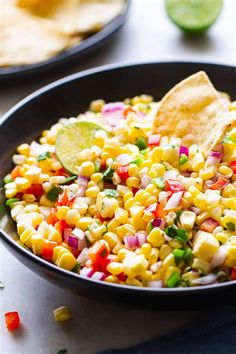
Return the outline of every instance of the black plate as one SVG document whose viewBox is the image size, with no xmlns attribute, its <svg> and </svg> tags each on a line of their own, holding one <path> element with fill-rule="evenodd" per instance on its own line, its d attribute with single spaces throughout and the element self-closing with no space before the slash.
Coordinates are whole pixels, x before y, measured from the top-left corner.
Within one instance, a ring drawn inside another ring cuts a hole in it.
<svg viewBox="0 0 236 354">
<path fill-rule="evenodd" d="M 43 88 L 29 96 L 14 107 L 6 114 L 0 126 L 0 164 L 1 168 L 0 178 L 6 175 L 11 167 L 11 157 L 17 145 L 30 141 L 38 136 L 41 131 L 49 127 L 61 117 L 70 117 L 86 110 L 90 101 L 99 98 L 103 98 L 108 101 L 121 100 L 126 97 L 131 97 L 142 93 L 151 94 L 158 100 L 175 84 L 184 78 L 200 70 L 205 70 L 217 88 L 230 94 L 236 100 L 236 67 L 201 63 L 147 63 L 127 66 L 112 66 L 90 70 L 64 78 Z M 100 299 L 108 302 L 113 300 L 152 306 L 164 309 L 190 309 L 216 305 L 235 301 L 236 289 L 236 282 L 231 282 L 200 287 L 165 289 L 141 288 L 111 284 L 82 278 L 75 274 L 59 268 L 45 261 L 17 244 L 14 239 L 16 235 L 15 227 L 7 210 L 0 216 L 1 235 L 5 245 L 19 260 L 39 275 L 65 288 L 85 296 Z"/>
<path fill-rule="evenodd" d="M 84 40 L 78 45 L 74 46 L 70 49 L 66 50 L 55 56 L 47 60 L 37 63 L 30 65 L 14 66 L 3 68 L 0 67 L 0 80 L 10 79 L 14 79 L 19 78 L 23 76 L 35 74 L 61 66 L 79 60 L 88 54 L 93 50 L 104 44 L 113 35 L 119 30 L 124 23 L 128 15 L 131 3 L 131 0 L 125 0 L 126 3 L 122 12 L 118 15 L 107 25 L 103 29 Z"/>
</svg>

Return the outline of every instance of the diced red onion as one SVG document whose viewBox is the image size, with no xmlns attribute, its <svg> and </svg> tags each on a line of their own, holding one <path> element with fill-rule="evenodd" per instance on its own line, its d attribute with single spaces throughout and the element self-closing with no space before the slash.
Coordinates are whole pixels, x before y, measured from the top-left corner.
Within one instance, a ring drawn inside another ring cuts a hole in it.
<svg viewBox="0 0 236 354">
<path fill-rule="evenodd" d="M 77 249 L 79 250 L 83 250 L 86 246 L 86 241 L 84 232 L 80 229 L 79 228 L 75 228 L 72 232 L 72 234 L 76 236 L 78 240 L 78 242 Z"/>
<path fill-rule="evenodd" d="M 152 281 L 148 283 L 148 287 L 155 288 L 162 288 L 163 286 L 163 281 L 161 280 L 155 280 L 153 281 Z"/>
<path fill-rule="evenodd" d="M 141 233 L 139 233 L 135 234 L 135 235 L 137 239 L 137 243 L 138 247 L 141 247 L 146 241 L 147 236 L 145 234 Z"/>
<path fill-rule="evenodd" d="M 92 268 L 84 267 L 80 270 L 80 274 L 81 276 L 91 278 L 91 276 L 92 276 L 94 272 Z"/>
<path fill-rule="evenodd" d="M 67 242 L 69 246 L 73 248 L 78 249 L 78 238 L 76 236 L 70 235 L 67 237 Z"/>
<path fill-rule="evenodd" d="M 120 102 L 115 102 L 113 103 L 109 103 L 104 105 L 102 109 L 102 115 L 107 124 L 108 124 L 113 127 L 117 125 L 117 124 L 120 120 L 124 119 L 124 115 L 123 114 L 125 107 L 124 103 Z"/>
<path fill-rule="evenodd" d="M 106 274 L 102 272 L 97 271 L 97 272 L 94 273 L 91 278 L 93 279 L 100 280 L 104 280 L 106 278 Z"/>
<path fill-rule="evenodd" d="M 128 236 L 124 237 L 124 243 L 127 248 L 132 249 L 136 249 L 138 246 L 138 241 L 137 236 L 133 235 L 135 236 Z"/>
<path fill-rule="evenodd" d="M 146 175 L 142 177 L 139 187 L 142 189 L 144 189 L 150 184 L 152 179 L 147 175 Z"/>
<path fill-rule="evenodd" d="M 158 227 L 163 230 L 165 226 L 165 222 L 163 218 L 156 218 L 152 220 L 152 224 L 154 227 Z"/>
<path fill-rule="evenodd" d="M 215 254 L 211 262 L 211 268 L 213 269 L 223 264 L 227 255 L 227 253 L 228 247 L 226 245 L 222 245 Z"/>
<path fill-rule="evenodd" d="M 72 228 L 65 228 L 63 231 L 63 238 L 65 242 L 68 242 L 68 238 L 71 234 L 72 236 Z"/>
<path fill-rule="evenodd" d="M 209 275 L 195 279 L 192 280 L 192 283 L 195 285 L 206 285 L 211 284 L 215 282 L 217 280 L 218 276 L 217 274 L 209 274 Z"/>
<path fill-rule="evenodd" d="M 183 193 L 183 191 L 181 191 L 179 192 L 173 193 L 171 197 L 169 199 L 164 208 L 164 210 L 171 210 L 177 207 L 182 197 Z"/>
<path fill-rule="evenodd" d="M 76 195 L 78 197 L 84 197 L 85 195 L 86 190 L 88 182 L 88 179 L 84 176 L 78 176 L 77 182 L 79 186 L 79 187 L 78 191 Z"/>
<path fill-rule="evenodd" d="M 201 213 L 201 209 L 200 209 L 196 207 L 192 206 L 193 207 L 190 207 L 191 212 L 192 211 L 197 215 L 199 215 Z"/>
<path fill-rule="evenodd" d="M 77 260 L 83 267 L 85 264 L 89 259 L 89 250 L 88 248 L 84 248 L 81 252 L 77 258 Z"/>
<path fill-rule="evenodd" d="M 180 146 L 179 149 L 179 155 L 182 155 L 183 154 L 187 156 L 188 158 L 189 154 L 189 148 L 185 146 Z"/>
<path fill-rule="evenodd" d="M 132 161 L 134 160 L 133 157 L 128 154 L 121 154 L 117 156 L 116 159 L 121 166 L 123 166 L 127 165 Z"/>
<path fill-rule="evenodd" d="M 214 166 L 218 164 L 221 160 L 223 156 L 223 153 L 220 151 L 210 151 L 208 154 L 206 161 L 206 165 L 208 166 L 212 165 Z"/>
<path fill-rule="evenodd" d="M 213 151 L 209 151 L 208 156 L 212 156 L 218 158 L 220 161 L 222 159 L 223 153 L 219 151 L 215 151 L 211 150 Z"/>
<path fill-rule="evenodd" d="M 215 145 L 214 151 L 223 152 L 223 144 L 222 143 L 218 144 L 216 147 Z"/>
</svg>

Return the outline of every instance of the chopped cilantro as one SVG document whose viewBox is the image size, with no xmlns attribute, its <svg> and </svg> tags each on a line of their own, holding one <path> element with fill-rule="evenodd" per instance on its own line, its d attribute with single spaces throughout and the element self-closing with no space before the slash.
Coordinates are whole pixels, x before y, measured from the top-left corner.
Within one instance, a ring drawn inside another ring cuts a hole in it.
<svg viewBox="0 0 236 354">
<path fill-rule="evenodd" d="M 192 251 L 190 248 L 187 248 L 184 252 L 183 259 L 186 263 L 190 262 L 192 259 L 193 258 Z"/>
<path fill-rule="evenodd" d="M 120 194 L 116 191 L 118 190 L 112 189 L 105 189 L 104 192 L 106 196 L 111 197 L 117 198 L 119 195 Z"/>
<path fill-rule="evenodd" d="M 3 289 L 4 288 L 4 284 L 0 281 L 0 288 Z"/>
<path fill-rule="evenodd" d="M 45 160 L 51 157 L 51 156 L 50 152 L 46 152 L 42 153 L 37 156 L 37 160 L 38 162 L 41 161 Z"/>
<path fill-rule="evenodd" d="M 61 185 L 65 185 L 68 184 L 73 181 L 77 179 L 77 176 L 73 175 L 75 176 L 73 176 L 66 178 L 64 182 L 62 183 L 61 184 Z"/>
<path fill-rule="evenodd" d="M 81 266 L 82 265 L 78 262 L 77 262 L 73 269 L 70 271 L 77 273 L 79 273 Z"/>
<path fill-rule="evenodd" d="M 110 165 L 105 171 L 103 175 L 103 180 L 108 181 L 110 181 L 112 179 L 114 172 L 114 171 L 111 167 Z"/>
<path fill-rule="evenodd" d="M 231 222 L 227 222 L 226 224 L 227 228 L 231 231 L 235 231 L 236 229 L 235 224 Z"/>
<path fill-rule="evenodd" d="M 183 212 L 183 210 L 180 210 L 176 212 L 176 217 L 174 221 L 176 222 L 174 223 L 178 223 L 180 221 L 180 217 Z"/>
<path fill-rule="evenodd" d="M 182 243 L 186 243 L 188 240 L 188 234 L 187 230 L 182 229 L 174 227 L 175 226 L 170 226 L 164 229 L 164 230 L 167 235 L 172 238 L 173 238 L 178 241 Z"/>
</svg>

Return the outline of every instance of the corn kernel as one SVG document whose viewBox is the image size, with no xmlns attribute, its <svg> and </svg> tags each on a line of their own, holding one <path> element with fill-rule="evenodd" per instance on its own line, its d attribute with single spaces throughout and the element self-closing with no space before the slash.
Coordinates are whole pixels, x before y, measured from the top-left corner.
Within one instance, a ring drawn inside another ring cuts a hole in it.
<svg viewBox="0 0 236 354">
<path fill-rule="evenodd" d="M 147 238 L 147 241 L 154 247 L 161 247 L 164 243 L 165 241 L 163 233 L 161 229 L 157 227 L 156 227 L 154 228 L 153 228 Z"/>
<path fill-rule="evenodd" d="M 194 212 L 188 211 L 184 211 L 180 216 L 180 222 L 183 227 L 187 229 L 192 229 L 195 223 L 196 218 L 196 214 Z"/>
<path fill-rule="evenodd" d="M 159 254 L 159 258 L 162 260 L 164 260 L 170 253 L 171 255 L 172 250 L 173 249 L 169 246 L 165 244 L 161 247 Z"/>
<path fill-rule="evenodd" d="M 90 161 L 85 161 L 87 162 L 83 162 L 80 166 L 79 171 L 80 169 L 80 174 L 86 177 L 90 177 L 95 171 L 95 169 L 94 164 Z"/>
<path fill-rule="evenodd" d="M 113 275 L 117 275 L 123 272 L 123 264 L 118 262 L 110 262 L 107 267 L 107 271 Z"/>
<path fill-rule="evenodd" d="M 137 279 L 133 278 L 129 278 L 129 276 L 126 280 L 126 284 L 128 285 L 142 287 L 142 283 Z"/>
<path fill-rule="evenodd" d="M 117 277 L 113 275 L 110 275 L 108 276 L 103 280 L 110 283 L 118 283 L 119 281 L 118 277 Z"/>
<path fill-rule="evenodd" d="M 210 263 L 207 262 L 201 259 L 197 258 L 195 258 L 192 265 L 192 268 L 199 270 L 203 273 L 206 274 L 208 274 L 210 270 Z"/>
<path fill-rule="evenodd" d="M 19 145 L 17 148 L 18 153 L 23 155 L 25 156 L 29 156 L 30 152 L 30 146 L 28 144 L 24 143 L 24 144 Z"/>
<path fill-rule="evenodd" d="M 172 266 L 174 267 L 175 265 L 175 258 L 173 254 L 174 253 L 170 253 L 163 261 L 162 265 L 164 268 L 168 268 Z"/>
<path fill-rule="evenodd" d="M 139 178 L 135 177 L 128 177 L 126 181 L 126 185 L 129 187 L 137 188 L 139 186 L 140 180 Z"/>
<path fill-rule="evenodd" d="M 94 222 L 93 218 L 89 217 L 83 217 L 79 219 L 76 224 L 76 227 L 82 229 L 80 230 L 86 231 L 88 227 L 94 223 Z"/>
<path fill-rule="evenodd" d="M 53 312 L 55 320 L 60 322 L 62 321 L 66 321 L 70 319 L 71 317 L 71 312 L 69 308 L 65 306 L 62 306 L 62 307 L 55 309 Z"/>
<path fill-rule="evenodd" d="M 152 248 L 150 253 L 149 258 L 148 260 L 150 265 L 152 265 L 157 262 L 159 253 L 159 250 L 156 248 Z"/>
</svg>

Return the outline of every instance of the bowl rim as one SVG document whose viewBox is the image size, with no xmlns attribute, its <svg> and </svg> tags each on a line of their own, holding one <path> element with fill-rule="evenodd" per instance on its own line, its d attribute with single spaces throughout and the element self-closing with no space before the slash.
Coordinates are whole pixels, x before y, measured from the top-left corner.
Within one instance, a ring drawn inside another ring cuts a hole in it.
<svg viewBox="0 0 236 354">
<path fill-rule="evenodd" d="M 174 293 L 179 295 L 183 294 L 192 293 L 207 292 L 236 286 L 236 280 L 215 284 L 200 286 L 173 288 L 138 287 L 106 282 L 81 276 L 80 275 L 59 267 L 54 264 L 47 261 L 22 246 L 18 243 L 0 226 L 0 233 L 1 239 L 7 243 L 11 247 L 30 261 L 33 261 L 47 270 L 63 276 L 67 276 L 72 280 L 97 284 L 99 286 L 107 288 L 116 288 L 124 292 L 133 292 L 142 294 L 146 292 L 157 293 L 165 295 L 170 295 Z M 26 105 L 33 100 L 37 99 L 41 95 L 53 89 L 75 80 L 105 72 L 141 66 L 158 65 L 171 65 L 175 64 L 184 65 L 200 65 L 212 67 L 229 68 L 227 69 L 236 70 L 236 66 L 230 65 L 220 64 L 212 62 L 190 61 L 143 61 L 145 62 L 125 63 L 111 64 L 89 69 L 69 75 L 46 85 L 32 93 L 20 101 L 6 112 L 3 116 L 0 123 L 0 129 L 3 124 L 19 109 Z"/>
<path fill-rule="evenodd" d="M 55 55 L 47 59 L 35 63 L 23 65 L 19 65 L 6 67 L 0 67 L 0 80 L 9 79 L 15 79 L 24 75 L 31 74 L 35 74 L 40 71 L 52 68 L 53 69 L 53 65 L 63 65 L 63 63 L 67 63 L 68 60 L 73 59 L 78 56 L 83 55 L 103 42 L 111 36 L 120 29 L 125 22 L 127 17 L 130 10 L 132 0 L 124 0 L 124 6 L 121 12 L 115 16 L 112 20 L 101 29 L 97 32 L 91 35 L 72 47 L 62 51 Z"/>
</svg>

